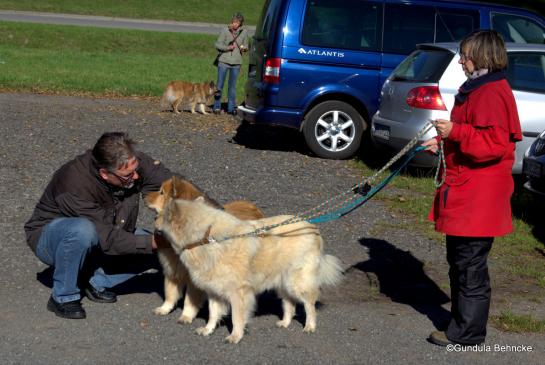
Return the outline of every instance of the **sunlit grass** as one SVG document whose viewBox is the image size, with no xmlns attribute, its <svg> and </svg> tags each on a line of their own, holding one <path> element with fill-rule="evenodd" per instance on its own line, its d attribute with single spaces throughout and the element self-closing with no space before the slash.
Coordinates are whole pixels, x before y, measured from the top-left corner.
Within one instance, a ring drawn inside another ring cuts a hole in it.
<svg viewBox="0 0 545 365">
<path fill-rule="evenodd" d="M 157 96 L 161 94 L 167 82 L 171 80 L 183 80 L 197 82 L 216 80 L 217 69 L 212 65 L 216 54 L 214 47 L 215 36 L 190 34 L 180 34 L 125 30 L 116 30 L 67 26 L 57 26 L 0 22 L 0 86 L 7 89 L 24 90 L 35 90 L 74 93 L 85 92 L 98 95 L 128 95 Z M 246 72 L 241 72 L 237 85 L 237 94 L 242 97 Z"/>
</svg>

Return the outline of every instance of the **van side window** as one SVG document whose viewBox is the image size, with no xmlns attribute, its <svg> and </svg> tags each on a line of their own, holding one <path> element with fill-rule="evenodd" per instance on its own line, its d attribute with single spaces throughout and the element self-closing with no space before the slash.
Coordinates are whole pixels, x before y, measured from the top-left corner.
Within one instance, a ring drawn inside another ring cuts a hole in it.
<svg viewBox="0 0 545 365">
<path fill-rule="evenodd" d="M 365 2 L 358 0 L 310 0 L 307 4 L 303 24 L 301 40 L 302 44 L 311 46 L 359 50 L 378 50 L 380 43 L 380 20 L 382 13 L 382 5 L 372 2 Z"/>
<path fill-rule="evenodd" d="M 435 10 L 429 6 L 419 6 L 404 4 L 386 4 L 385 10 L 383 51 L 400 54 L 407 54 L 415 49 L 416 44 L 421 43 L 432 43 L 434 40 Z"/>
<path fill-rule="evenodd" d="M 513 90 L 528 91 L 541 93 L 545 93 L 545 53 L 508 53 L 509 61 L 507 71 L 507 78 Z"/>
<path fill-rule="evenodd" d="M 506 42 L 527 43 L 534 43 L 541 44 L 545 43 L 545 30 L 544 26 L 529 18 L 521 16 L 497 13 L 492 13 L 492 29 L 494 29 L 501 33 Z"/>
<path fill-rule="evenodd" d="M 479 16 L 478 12 L 469 12 L 463 13 L 459 9 L 454 10 L 455 13 L 450 10 L 444 9 L 446 10 L 440 9 L 436 14 L 435 19 L 436 31 L 435 42 L 459 42 L 467 35 L 477 28 L 479 28 Z"/>
</svg>

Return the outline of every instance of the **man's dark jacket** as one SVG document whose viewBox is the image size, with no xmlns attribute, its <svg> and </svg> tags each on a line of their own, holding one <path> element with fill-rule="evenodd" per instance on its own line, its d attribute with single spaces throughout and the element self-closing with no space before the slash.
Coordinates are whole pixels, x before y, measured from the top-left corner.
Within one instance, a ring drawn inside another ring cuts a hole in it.
<svg viewBox="0 0 545 365">
<path fill-rule="evenodd" d="M 171 178 L 173 174 L 158 161 L 141 152 L 135 153 L 139 163 L 137 170 L 139 177 L 135 182 L 134 188 L 128 189 L 117 188 L 106 183 L 99 175 L 99 169 L 90 150 L 62 166 L 54 175 L 36 206 L 32 216 L 24 227 L 28 244 L 36 253 L 36 247 L 43 227 L 54 219 L 60 217 L 84 217 L 94 223 L 99 237 L 100 245 L 104 253 L 111 255 L 146 253 L 152 253 L 151 235 L 134 235 L 138 215 L 140 193 L 145 195 L 151 191 L 157 191 L 164 180 Z"/>
</svg>

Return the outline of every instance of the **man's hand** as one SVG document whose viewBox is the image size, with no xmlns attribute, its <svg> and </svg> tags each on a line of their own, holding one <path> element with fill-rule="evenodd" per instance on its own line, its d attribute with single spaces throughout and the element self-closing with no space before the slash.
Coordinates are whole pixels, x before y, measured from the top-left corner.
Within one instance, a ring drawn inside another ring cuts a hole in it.
<svg viewBox="0 0 545 365">
<path fill-rule="evenodd" d="M 432 138 L 422 143 L 422 145 L 420 146 L 426 147 L 425 151 L 434 154 L 436 154 L 439 148 L 437 139 L 436 138 Z"/>
<path fill-rule="evenodd" d="M 435 122 L 435 126 L 437 133 L 443 139 L 447 139 L 452 129 L 453 124 L 451 121 L 443 119 L 437 119 Z"/>
</svg>

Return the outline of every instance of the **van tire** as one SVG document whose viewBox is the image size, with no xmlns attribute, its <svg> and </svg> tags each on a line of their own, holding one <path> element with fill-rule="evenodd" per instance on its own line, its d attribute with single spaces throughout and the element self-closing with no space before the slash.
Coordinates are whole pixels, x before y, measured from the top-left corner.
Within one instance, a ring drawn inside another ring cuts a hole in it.
<svg viewBox="0 0 545 365">
<path fill-rule="evenodd" d="M 353 106 L 341 101 L 325 101 L 312 108 L 307 114 L 305 118 L 302 130 L 307 144 L 311 151 L 318 156 L 327 159 L 345 159 L 354 155 L 360 146 L 362 135 L 367 126 L 363 118 Z"/>
</svg>

